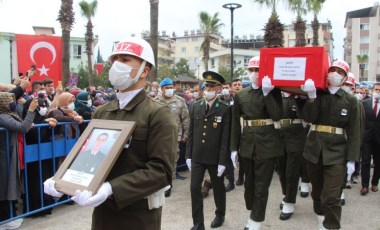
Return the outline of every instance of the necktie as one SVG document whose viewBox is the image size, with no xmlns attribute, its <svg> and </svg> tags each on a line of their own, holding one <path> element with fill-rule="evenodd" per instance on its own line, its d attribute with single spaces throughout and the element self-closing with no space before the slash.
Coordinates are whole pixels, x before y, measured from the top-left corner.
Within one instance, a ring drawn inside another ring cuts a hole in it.
<svg viewBox="0 0 380 230">
<path fill-rule="evenodd" d="M 209 104 L 206 104 L 206 115 L 208 113 L 209 109 Z"/>
<path fill-rule="evenodd" d="M 378 101 L 380 100 L 376 99 L 374 103 L 376 103 L 374 105 L 374 109 L 373 107 L 375 117 L 377 117 L 377 115 Z"/>
</svg>

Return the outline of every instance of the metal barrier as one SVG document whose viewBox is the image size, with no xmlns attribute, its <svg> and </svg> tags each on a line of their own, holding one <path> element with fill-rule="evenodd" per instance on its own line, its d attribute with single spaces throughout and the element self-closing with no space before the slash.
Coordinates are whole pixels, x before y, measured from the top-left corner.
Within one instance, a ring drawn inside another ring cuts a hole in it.
<svg viewBox="0 0 380 230">
<path fill-rule="evenodd" d="M 80 134 L 79 129 L 79 125 L 75 122 L 59 122 L 55 128 L 51 128 L 48 124 L 35 124 L 33 128 L 27 133 L 23 134 L 24 164 L 24 168 L 21 172 L 24 192 L 22 198 L 17 201 L 23 204 L 16 206 L 22 207 L 22 210 L 15 210 L 16 205 L 14 201 L 7 201 L 9 206 L 9 218 L 5 220 L 0 221 L 0 225 L 19 218 L 45 212 L 48 215 L 52 208 L 65 203 L 71 202 L 70 197 L 66 195 L 59 199 L 44 194 L 43 189 L 43 182 L 54 175 L 63 159 L 66 157 L 79 138 Z M 5 133 L 6 163 L 6 172 L 7 178 L 10 174 L 10 134 L 8 130 L 0 127 L 0 133 Z M 70 136 L 70 129 L 75 130 L 75 136 Z M 34 140 L 31 144 L 30 138 Z M 90 121 L 84 121 L 87 123 Z"/>
<path fill-rule="evenodd" d="M 70 151 L 80 137 L 79 126 L 76 122 L 59 122 L 55 128 L 50 128 L 48 124 L 35 124 L 33 128 L 27 133 L 23 135 L 24 163 L 22 173 L 24 192 L 22 199 L 18 200 L 23 205 L 16 205 L 23 209 L 18 211 L 15 216 L 15 205 L 13 201 L 8 201 L 10 216 L 7 220 L 0 221 L 0 225 L 16 219 L 45 212 L 47 214 L 51 213 L 51 209 L 65 203 L 72 202 L 69 196 L 64 196 L 60 199 L 44 194 L 43 189 L 43 182 L 54 175 L 60 164 Z M 6 174 L 9 175 L 10 155 L 9 149 L 10 138 L 8 130 L 0 127 L 0 134 L 5 133 L 6 163 Z M 181 152 L 182 156 L 177 165 L 177 170 L 186 167 L 184 156 L 184 148 Z M 70 137 L 68 128 L 72 126 L 77 130 L 74 137 Z M 57 130 L 64 128 L 62 133 L 57 134 Z M 28 136 L 35 140 L 31 144 Z M 85 123 L 91 122 L 86 119 Z"/>
</svg>

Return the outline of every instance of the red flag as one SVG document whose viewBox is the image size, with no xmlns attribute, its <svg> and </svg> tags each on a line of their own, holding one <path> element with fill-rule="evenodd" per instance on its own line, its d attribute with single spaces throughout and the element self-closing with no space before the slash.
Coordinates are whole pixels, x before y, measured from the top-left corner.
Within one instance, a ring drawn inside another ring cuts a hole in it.
<svg viewBox="0 0 380 230">
<path fill-rule="evenodd" d="M 104 64 L 102 63 L 97 63 L 96 62 L 95 67 L 97 73 L 97 77 L 101 77 L 102 72 L 104 67 Z"/>
<path fill-rule="evenodd" d="M 55 85 L 58 85 L 58 81 L 62 80 L 61 72 L 62 74 L 62 50 L 62 42 L 61 37 L 52 36 L 48 36 L 28 35 L 17 34 L 16 37 L 17 48 L 18 66 L 18 72 L 27 72 L 31 67 L 31 65 L 35 65 L 36 69 L 36 73 L 30 80 L 32 83 L 35 80 L 43 81 L 45 78 L 49 78 L 53 80 Z M 30 85 L 28 90 L 32 89 Z"/>
</svg>

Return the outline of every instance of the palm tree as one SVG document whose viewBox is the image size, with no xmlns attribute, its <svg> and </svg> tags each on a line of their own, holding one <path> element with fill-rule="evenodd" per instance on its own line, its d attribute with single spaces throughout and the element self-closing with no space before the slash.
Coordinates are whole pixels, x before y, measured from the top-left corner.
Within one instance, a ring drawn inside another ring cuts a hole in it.
<svg viewBox="0 0 380 230">
<path fill-rule="evenodd" d="M 291 10 L 297 14 L 297 16 L 296 20 L 293 24 L 295 33 L 296 33 L 296 41 L 295 46 L 298 47 L 302 47 L 306 46 L 305 32 L 306 30 L 306 23 L 307 22 L 302 19 L 302 15 L 305 15 L 307 12 L 306 6 L 306 2 L 303 0 L 289 0 L 289 6 Z"/>
<path fill-rule="evenodd" d="M 84 0 L 78 3 L 81 9 L 82 16 L 83 16 L 88 19 L 88 21 L 86 27 L 85 39 L 86 43 L 86 51 L 88 59 L 88 74 L 89 86 L 92 86 L 93 69 L 92 66 L 92 53 L 93 55 L 92 47 L 94 39 L 93 30 L 93 25 L 91 21 L 91 18 L 95 16 L 96 9 L 98 4 L 97 0 L 92 1 L 94 2 L 88 3 Z"/>
<path fill-rule="evenodd" d="M 63 86 L 67 85 L 69 79 L 70 73 L 70 35 L 72 28 L 73 25 L 75 21 L 75 17 L 74 19 L 75 14 L 73 11 L 73 0 L 61 0 L 61 8 L 60 8 L 57 20 L 58 21 L 60 22 L 62 31 L 62 74 Z"/>
<path fill-rule="evenodd" d="M 150 2 L 150 44 L 152 47 L 154 54 L 154 59 L 156 63 L 152 63 L 157 67 L 158 61 L 157 62 L 158 54 L 158 19 L 159 7 L 158 9 L 159 4 L 159 0 L 149 0 Z M 153 70 L 150 75 L 150 79 L 151 81 L 155 81 L 157 77 L 157 68 L 153 68 Z"/>
<path fill-rule="evenodd" d="M 307 0 L 308 10 L 313 12 L 314 16 L 314 18 L 312 22 L 313 36 L 313 46 L 319 46 L 319 37 L 318 32 L 320 25 L 317 16 L 320 12 L 322 8 L 322 6 L 325 1 L 326 0 Z"/>
<path fill-rule="evenodd" d="M 205 68 L 206 72 L 208 69 L 208 65 L 211 41 L 211 36 L 212 34 L 216 34 L 220 31 L 218 30 L 225 25 L 219 21 L 221 21 L 219 17 L 218 13 L 216 13 L 212 16 L 206 12 L 205 11 L 201 11 L 199 15 L 200 21 L 200 26 L 203 33 L 204 39 L 204 40 L 201 45 L 201 49 L 203 53 L 203 61 Z"/>
<path fill-rule="evenodd" d="M 361 82 L 362 81 L 364 76 L 363 77 L 364 73 L 365 65 L 364 65 L 368 60 L 368 55 L 364 54 L 362 55 L 357 55 L 357 60 L 359 64 L 360 74 L 359 82 Z"/>
<path fill-rule="evenodd" d="M 270 17 L 268 21 L 264 27 L 265 35 L 264 33 L 264 38 L 265 46 L 268 47 L 283 47 L 284 40 L 283 36 L 284 26 L 280 21 L 278 15 L 276 11 L 276 7 L 278 0 L 254 0 L 255 2 L 260 4 L 261 5 L 265 5 L 268 7 L 272 7 L 272 12 Z"/>
</svg>

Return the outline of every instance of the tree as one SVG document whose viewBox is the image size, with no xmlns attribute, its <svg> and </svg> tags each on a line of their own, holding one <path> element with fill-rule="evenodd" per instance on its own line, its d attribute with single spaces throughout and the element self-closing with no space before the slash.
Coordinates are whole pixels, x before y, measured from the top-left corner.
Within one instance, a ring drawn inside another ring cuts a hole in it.
<svg viewBox="0 0 380 230">
<path fill-rule="evenodd" d="M 62 32 L 62 75 L 63 85 L 67 85 L 70 75 L 70 35 L 72 28 L 73 25 L 75 21 L 75 14 L 73 11 L 73 0 L 61 0 L 61 8 L 60 8 L 58 16 L 57 21 L 59 21 L 61 26 Z"/>
<path fill-rule="evenodd" d="M 313 46 L 319 46 L 319 37 L 318 33 L 320 25 L 318 20 L 317 16 L 320 12 L 322 8 L 322 6 L 325 1 L 326 0 L 307 0 L 308 10 L 313 12 L 314 16 L 314 18 L 311 24 L 312 24 L 313 34 Z"/>
<path fill-rule="evenodd" d="M 97 56 L 96 63 L 104 63 L 104 61 L 100 53 L 100 48 L 98 48 L 98 52 Z"/>
<path fill-rule="evenodd" d="M 92 1 L 94 2 L 88 3 L 84 0 L 78 3 L 81 9 L 82 16 L 84 16 L 88 21 L 86 27 L 85 39 L 86 43 L 86 51 L 88 59 L 88 78 L 89 86 L 93 85 L 92 78 L 93 78 L 92 57 L 93 52 L 92 51 L 92 47 L 94 39 L 93 30 L 93 25 L 91 19 L 91 18 L 95 16 L 96 9 L 98 4 L 97 0 Z"/>
<path fill-rule="evenodd" d="M 231 82 L 231 78 L 230 69 L 224 66 L 219 66 L 218 71 L 218 73 L 222 75 L 224 78 L 226 82 Z M 233 75 L 233 79 L 237 79 L 241 76 L 243 75 L 246 70 L 245 69 L 240 67 L 240 68 L 234 70 Z"/>
<path fill-rule="evenodd" d="M 298 47 L 302 47 L 306 46 L 305 32 L 306 30 L 306 23 L 307 22 L 302 19 L 302 15 L 305 15 L 307 12 L 306 6 L 306 2 L 303 0 L 289 0 L 289 6 L 291 10 L 297 14 L 297 16 L 296 20 L 293 24 L 295 33 L 296 33 L 296 39 L 295 46 Z"/>
<path fill-rule="evenodd" d="M 360 74 L 359 82 L 363 81 L 364 75 L 365 64 L 368 60 L 369 56 L 365 54 L 363 55 L 357 55 L 357 60 L 359 64 Z"/>
<path fill-rule="evenodd" d="M 183 58 L 181 58 L 178 63 L 176 63 L 172 70 L 173 77 L 174 76 L 178 77 L 181 76 L 185 76 L 193 78 L 195 78 L 195 72 L 191 70 L 190 69 L 189 65 L 187 60 Z"/>
<path fill-rule="evenodd" d="M 156 79 L 152 81 L 161 81 L 163 78 L 168 77 L 173 78 L 174 76 L 172 69 L 169 65 L 160 65 L 159 67 L 158 65 L 157 71 L 158 75 Z"/>
<path fill-rule="evenodd" d="M 220 31 L 219 30 L 224 24 L 220 22 L 220 19 L 218 13 L 216 13 L 212 16 L 207 13 L 208 12 L 202 11 L 201 11 L 199 15 L 200 21 L 200 26 L 204 36 L 204 40 L 201 45 L 201 49 L 203 53 L 203 61 L 206 72 L 208 69 L 208 65 L 211 41 L 211 36 L 212 34 L 216 34 Z"/>
<path fill-rule="evenodd" d="M 280 21 L 278 15 L 276 11 L 276 7 L 278 0 L 254 0 L 255 2 L 260 4 L 261 5 L 265 5 L 268 7 L 272 7 L 272 12 L 270 17 L 264 28 L 265 33 L 264 36 L 264 42 L 266 47 L 283 47 L 284 40 L 283 36 L 284 26 Z"/>
<path fill-rule="evenodd" d="M 155 81 L 157 77 L 158 60 L 158 21 L 159 7 L 158 9 L 159 4 L 159 0 L 149 0 L 150 2 L 150 44 L 152 47 L 154 55 L 154 59 L 156 63 L 153 63 L 157 68 L 153 68 L 149 76 L 151 81 Z"/>
</svg>

